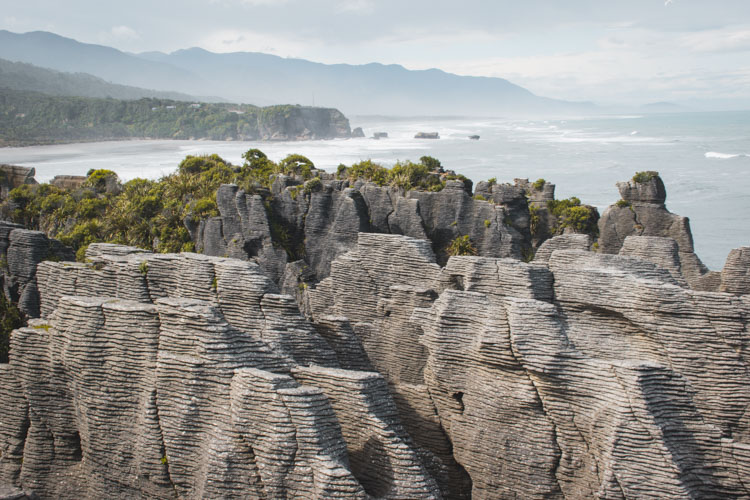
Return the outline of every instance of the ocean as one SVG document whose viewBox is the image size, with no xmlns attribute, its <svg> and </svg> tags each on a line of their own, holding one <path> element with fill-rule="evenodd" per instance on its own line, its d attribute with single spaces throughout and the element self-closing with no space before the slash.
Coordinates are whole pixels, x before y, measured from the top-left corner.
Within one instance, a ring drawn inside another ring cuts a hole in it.
<svg viewBox="0 0 750 500">
<path fill-rule="evenodd" d="M 242 164 L 241 154 L 249 148 L 260 148 L 274 161 L 293 153 L 305 154 L 319 168 L 334 170 L 340 163 L 349 164 L 367 159 L 389 166 L 399 160 L 418 160 L 424 154 L 438 158 L 444 166 L 477 181 L 494 177 L 500 182 L 513 182 L 514 178 L 543 179 L 556 184 L 556 198 L 578 197 L 585 203 L 597 206 L 601 212 L 620 198 L 614 183 L 631 178 L 636 171 L 653 170 L 660 172 L 667 188 L 667 208 L 674 213 L 689 217 L 697 253 L 710 269 L 720 270 L 731 248 L 750 245 L 750 112 L 602 116 L 542 120 L 464 117 L 428 118 L 349 117 L 352 127 L 362 126 L 367 137 L 358 139 L 298 142 L 234 142 L 141 140 L 0 149 L 0 162 L 35 167 L 37 181 L 44 182 L 59 174 L 84 175 L 90 168 L 115 170 L 123 181 L 138 177 L 156 178 L 174 171 L 184 156 L 215 153 L 236 164 Z M 414 139 L 416 132 L 439 132 L 440 140 Z M 370 137 L 376 132 L 388 132 L 388 139 L 375 140 Z M 480 135 L 480 140 L 469 140 L 469 135 Z"/>
</svg>

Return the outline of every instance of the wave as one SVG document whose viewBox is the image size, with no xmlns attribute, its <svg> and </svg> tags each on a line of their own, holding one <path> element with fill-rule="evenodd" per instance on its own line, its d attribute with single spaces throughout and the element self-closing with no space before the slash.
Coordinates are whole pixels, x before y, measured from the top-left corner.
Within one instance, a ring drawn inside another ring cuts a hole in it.
<svg viewBox="0 0 750 500">
<path fill-rule="evenodd" d="M 704 157 L 711 159 L 729 159 L 743 157 L 750 157 L 750 155 L 746 154 L 730 154 L 718 152 L 706 152 Z"/>
</svg>

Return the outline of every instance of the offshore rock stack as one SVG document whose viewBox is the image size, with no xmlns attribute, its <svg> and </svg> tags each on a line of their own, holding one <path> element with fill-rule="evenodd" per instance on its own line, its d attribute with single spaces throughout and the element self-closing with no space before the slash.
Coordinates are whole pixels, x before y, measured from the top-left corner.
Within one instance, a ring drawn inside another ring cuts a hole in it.
<svg viewBox="0 0 750 500">
<path fill-rule="evenodd" d="M 276 196 L 303 225 L 309 248 L 305 261 L 281 262 L 262 201 L 233 187 L 223 187 L 218 198 L 221 215 L 198 228 L 206 246 L 247 260 L 191 254 L 153 254 L 134 248 L 104 244 L 90 245 L 87 263 L 42 261 L 34 274 L 40 317 L 12 334 L 10 363 L 0 367 L 0 484 L 44 498 L 146 497 L 151 498 L 750 498 L 750 339 L 750 247 L 732 251 L 722 273 L 703 272 L 693 251 L 688 221 L 666 211 L 657 176 L 621 189 L 624 199 L 606 210 L 600 222 L 599 253 L 593 251 L 590 235 L 564 234 L 544 241 L 531 263 L 514 258 L 513 241 L 529 241 L 509 224 L 498 225 L 497 255 L 466 256 L 438 257 L 435 250 L 445 221 L 487 230 L 485 209 L 512 219 L 514 196 L 503 206 L 471 198 L 462 187 L 401 197 L 370 185 L 324 188 L 301 200 Z M 484 191 L 502 198 L 517 190 L 507 186 Z"/>
</svg>

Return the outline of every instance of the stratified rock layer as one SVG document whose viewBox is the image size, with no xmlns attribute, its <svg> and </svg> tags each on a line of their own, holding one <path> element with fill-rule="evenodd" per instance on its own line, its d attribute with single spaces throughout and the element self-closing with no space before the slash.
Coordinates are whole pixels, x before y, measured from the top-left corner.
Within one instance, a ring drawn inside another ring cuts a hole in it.
<svg viewBox="0 0 750 500">
<path fill-rule="evenodd" d="M 632 180 L 616 183 L 623 200 L 606 208 L 598 224 L 600 234 L 598 243 L 601 253 L 619 253 L 627 238 L 631 236 L 641 236 L 671 238 L 677 245 L 680 273 L 692 289 L 710 291 L 718 291 L 720 276 L 716 273 L 710 272 L 694 252 L 692 233 L 689 224 L 689 219 L 669 212 L 665 207 L 666 191 L 662 180 L 656 172 L 647 172 L 649 180 Z M 664 259 L 664 249 L 656 251 L 660 259 Z M 635 252 L 644 255 L 650 252 Z M 631 250 L 626 249 L 626 255 Z"/>
<path fill-rule="evenodd" d="M 384 498 L 440 498 L 439 490 L 403 430 L 382 376 L 373 372 L 340 370 L 337 356 L 356 351 L 357 340 L 343 333 L 323 337 L 299 313 L 292 297 L 278 295 L 276 286 L 253 263 L 188 254 L 151 254 L 127 247 L 92 245 L 88 254 L 91 264 L 43 262 L 37 273 L 43 317 L 12 333 L 10 365 L 0 365 L 0 422 L 0 484 L 15 484 L 46 498 L 150 497 L 155 498 L 366 498 L 369 494 Z M 345 386 L 347 402 L 339 404 Z"/>
<path fill-rule="evenodd" d="M 732 251 L 722 274 L 700 273 L 686 221 L 666 211 L 659 178 L 620 186 L 625 202 L 610 208 L 639 214 L 650 234 L 628 234 L 612 215 L 603 229 L 604 254 L 589 252 L 589 236 L 563 235 L 545 241 L 530 264 L 513 259 L 512 209 L 468 197 L 460 182 L 440 192 L 393 197 L 389 190 L 362 183 L 350 188 L 337 180 L 302 195 L 283 177 L 274 188 L 280 204 L 269 213 L 261 198 L 228 185 L 221 190 L 222 216 L 193 228 L 216 252 L 254 258 L 257 262 L 192 254 L 151 254 L 135 248 L 101 244 L 89 246 L 89 264 L 41 261 L 33 274 L 21 258 L 14 271 L 37 289 L 40 318 L 12 334 L 10 363 L 0 370 L 0 484 L 47 498 L 98 498 L 107 497 L 200 498 L 750 498 L 750 253 L 746 247 Z M 451 217 L 464 233 L 484 229 L 483 256 L 436 257 L 436 242 L 455 234 L 437 234 Z M 308 238 L 306 259 L 287 264 L 269 236 L 280 226 L 292 228 L 286 243 Z M 10 246 L 34 255 L 36 235 L 11 228 Z M 530 203 L 544 204 L 552 188 L 542 188 Z M 505 189 L 487 185 L 486 194 L 501 197 Z"/>
<path fill-rule="evenodd" d="M 195 225 L 192 236 L 198 250 L 208 255 L 233 257 L 254 260 L 278 283 L 282 282 L 288 260 L 303 259 L 318 281 L 327 277 L 333 260 L 355 247 L 359 232 L 397 234 L 428 240 L 442 264 L 447 259 L 446 248 L 455 237 L 468 235 L 481 255 L 493 257 L 519 257 L 530 244 L 528 209 L 523 190 L 516 190 L 504 197 L 487 201 L 473 198 L 464 182 L 457 180 L 448 181 L 441 192 L 409 191 L 405 193 L 396 188 L 358 181 L 350 185 L 349 181 L 325 179 L 320 187 L 315 189 L 290 177 L 278 176 L 272 188 L 273 198 L 264 202 L 260 195 L 251 195 L 233 185 L 222 185 L 217 192 L 217 204 L 221 215 Z"/>
<path fill-rule="evenodd" d="M 330 277 L 308 293 L 314 319 L 323 314 L 347 315 L 361 338 L 370 362 L 385 376 L 407 429 L 436 476 L 448 496 L 468 495 L 455 486 L 471 487 L 471 498 L 626 498 L 747 497 L 750 389 L 748 365 L 748 296 L 692 291 L 674 271 L 636 257 L 603 255 L 577 250 L 552 251 L 548 265 L 478 257 L 454 257 L 440 270 L 423 242 L 398 236 L 362 234 L 357 249 L 333 261 Z M 669 241 L 647 240 L 629 243 L 627 248 L 672 248 Z"/>
</svg>

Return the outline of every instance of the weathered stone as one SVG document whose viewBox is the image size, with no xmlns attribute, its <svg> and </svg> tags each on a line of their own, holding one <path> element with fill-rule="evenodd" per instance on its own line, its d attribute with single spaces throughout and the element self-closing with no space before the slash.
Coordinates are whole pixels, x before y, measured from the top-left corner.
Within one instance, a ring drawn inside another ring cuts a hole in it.
<svg viewBox="0 0 750 500">
<path fill-rule="evenodd" d="M 733 249 L 729 254 L 722 272 L 720 290 L 737 295 L 741 295 L 750 294 L 750 247 L 742 247 L 737 249 Z"/>
<path fill-rule="evenodd" d="M 13 189 L 25 184 L 36 184 L 35 175 L 35 168 L 31 167 L 26 167 L 4 164 L 0 164 L 0 199 L 7 199 L 10 191 Z"/>
<path fill-rule="evenodd" d="M 46 498 L 158 497 L 365 498 L 368 488 L 386 498 L 439 498 L 439 493 L 420 456 L 411 447 L 384 382 L 344 383 L 340 389 L 331 389 L 325 376 L 321 388 L 300 386 L 289 376 L 292 368 L 323 374 L 340 366 L 369 368 L 359 341 L 341 318 L 325 318 L 317 329 L 300 315 L 292 297 L 276 294 L 277 288 L 255 263 L 189 254 L 151 254 L 112 245 L 91 245 L 88 264 L 43 262 L 37 271 L 45 318 L 13 333 L 11 365 L 0 365 L 0 416 L 7 425 L 0 430 L 0 483 L 20 484 Z M 344 371 L 343 380 L 368 380 L 377 374 Z M 328 401 L 343 390 L 352 401 L 339 406 Z M 349 465 L 353 453 L 359 453 L 355 466 Z"/>
<path fill-rule="evenodd" d="M 534 261 L 547 263 L 553 251 L 558 250 L 589 250 L 592 244 L 590 235 L 582 234 L 563 234 L 546 240 L 537 250 L 534 256 Z"/>
<path fill-rule="evenodd" d="M 67 175 L 56 175 L 49 183 L 52 185 L 61 189 L 70 190 L 74 190 L 80 188 L 86 182 L 87 178 L 86 176 Z"/>
<path fill-rule="evenodd" d="M 663 182 L 656 172 L 649 172 L 654 175 L 646 182 L 637 182 L 633 180 L 617 183 L 618 188 L 625 202 L 612 205 L 606 209 L 599 221 L 599 250 L 604 253 L 618 253 L 628 236 L 649 236 L 673 239 L 677 243 L 680 265 L 680 272 L 691 288 L 702 290 L 717 290 L 718 278 L 708 275 L 709 271 L 694 252 L 693 241 L 688 218 L 673 214 L 667 210 L 664 204 L 666 194 Z"/>
<path fill-rule="evenodd" d="M 63 245 L 58 241 L 47 237 L 44 232 L 21 229 L 11 229 L 7 234 L 7 242 L 0 246 L 0 252 L 5 244 L 7 249 L 2 256 L 5 260 L 3 286 L 6 297 L 17 304 L 20 311 L 29 317 L 36 317 L 40 316 L 39 297 L 36 280 L 37 268 L 38 264 L 46 260 L 61 261 L 74 261 L 75 256 L 71 249 Z M 6 225 L 5 230 L 12 228 Z M 0 239 L 3 233 L 0 229 Z"/>
<path fill-rule="evenodd" d="M 663 182 L 657 172 L 646 172 L 650 175 L 650 179 L 644 182 L 640 182 L 633 179 L 623 182 L 618 182 L 617 185 L 621 198 L 628 202 L 637 202 L 660 205 L 663 205 L 666 199 L 666 190 Z"/>
</svg>

